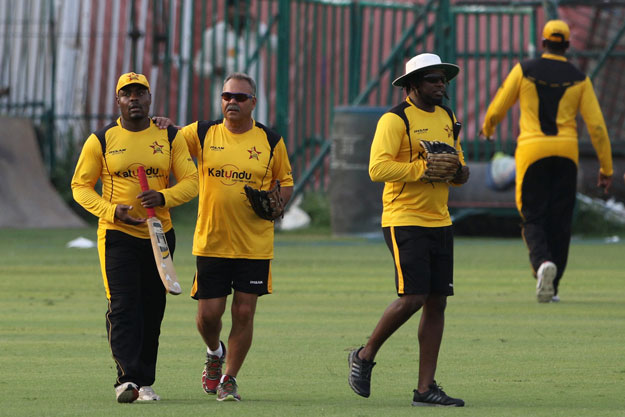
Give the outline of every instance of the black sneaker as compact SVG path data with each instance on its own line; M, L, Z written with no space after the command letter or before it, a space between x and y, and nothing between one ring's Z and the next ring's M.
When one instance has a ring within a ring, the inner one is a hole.
M362 347L353 350L349 353L348 360L350 371L348 378L349 384L355 393L366 398L370 396L370 390L371 372L373 367L376 363L372 361L363 360L358 357L358 353L364 348Z
M441 386L437 385L435 381L429 385L430 389L424 393L420 393L416 390L414 390L414 395L412 405L415 406L439 406L462 407L465 405L464 401L460 399L450 397L443 391Z

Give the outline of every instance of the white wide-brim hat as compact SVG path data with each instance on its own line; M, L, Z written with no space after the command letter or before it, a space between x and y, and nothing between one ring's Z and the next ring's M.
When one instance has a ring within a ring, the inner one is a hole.
M460 69L457 65L446 63L442 63L440 58L438 55L429 53L423 53L414 57L407 62L405 66L405 74L399 77L392 82L392 85L398 87L404 87L408 78L416 74L417 72L425 70L439 69L443 70L448 81L454 78L458 74Z

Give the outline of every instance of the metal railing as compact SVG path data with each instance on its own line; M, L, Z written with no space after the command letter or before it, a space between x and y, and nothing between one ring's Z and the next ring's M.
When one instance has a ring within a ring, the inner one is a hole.
M117 116L114 87L118 75L131 70L148 75L152 88L152 114L168 116L180 124L219 116L219 95L224 75L233 70L250 72L260 85L257 118L284 136L290 154L298 189L326 189L331 129L335 107L352 105L390 107L403 99L403 90L391 87L391 80L403 73L404 61L419 52L432 51L461 66L461 74L450 85L451 104L463 124L462 141L469 160L485 160L497 149L512 153L518 129L518 113L515 108L498 128L495 144L485 144L476 140L485 108L511 67L519 60L539 54L540 29L547 18L556 15L569 21L573 30L570 60L591 75L615 146L624 142L620 134L625 123L625 103L614 92L625 87L625 39L625 2L607 1L591 5L581 1L470 1L430 0L393 2L344 0L241 0L235 3L236 15L228 24L226 2L219 0L28 0L17 2L0 0L0 87L10 87L10 93L0 98L0 113L31 118L41 126L44 157L51 171L57 157L65 155L70 143L77 149L89 133ZM580 139L583 146L590 142L580 123Z

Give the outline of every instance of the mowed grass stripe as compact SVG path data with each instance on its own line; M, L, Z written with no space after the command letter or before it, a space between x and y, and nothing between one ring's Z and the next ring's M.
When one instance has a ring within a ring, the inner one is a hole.
M195 266L191 252L192 227L177 227L178 245L174 262L184 290L182 296L170 297L162 330L157 378L154 388L164 399L160 403L121 405L115 403L112 385L116 376L105 333L104 320L106 305L96 250L65 249L66 242L81 235L95 240L95 229L65 230L0 230L0 248L7 257L0 264L0 359L1 416L194 416L198 415L303 416L568 416L625 416L625 365L622 359L625 342L625 245L621 243L606 245L597 240L572 242L568 268L561 289L561 304L536 304L526 248L520 239L456 239L455 296L449 299L445 332L436 379L450 395L463 398L468 404L464 409L416 409L409 406L416 383L418 314L396 333L380 351L373 373L372 396L366 400L355 395L347 385L347 350L365 342L385 307L394 299L393 264L382 240L336 239L321 235L278 234L273 272L275 294L260 298L256 322L254 343L238 379L243 402L223 405L201 391L200 381L204 349L194 323L196 304L188 295ZM225 315L223 339L231 322Z

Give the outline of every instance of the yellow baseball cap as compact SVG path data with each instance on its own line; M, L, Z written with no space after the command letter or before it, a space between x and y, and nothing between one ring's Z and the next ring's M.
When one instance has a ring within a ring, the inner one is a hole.
M543 39L554 42L564 42L569 41L570 34L570 30L568 24L561 20L549 20L545 25L543 31Z
M139 74L132 72L122 74L119 78L116 89L116 94L123 88L128 85L133 84L139 84L145 86L150 92L150 87L147 79L144 74Z

